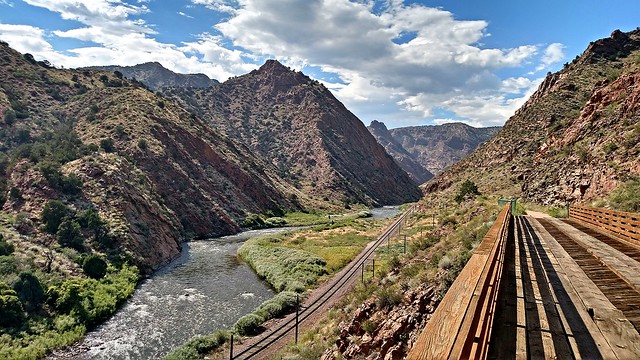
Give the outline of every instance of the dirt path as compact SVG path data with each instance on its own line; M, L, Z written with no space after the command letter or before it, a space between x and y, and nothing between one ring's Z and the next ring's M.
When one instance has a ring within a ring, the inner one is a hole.
M527 209L526 214L535 218L550 218L551 216L545 213L528 210Z

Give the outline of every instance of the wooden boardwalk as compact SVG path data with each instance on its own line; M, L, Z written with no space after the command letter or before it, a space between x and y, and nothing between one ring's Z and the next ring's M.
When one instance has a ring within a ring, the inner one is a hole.
M638 247L571 221L565 222L556 219L519 216L514 219L514 240L506 244L503 284L497 307L488 357L496 359L640 359L640 263L638 259Z

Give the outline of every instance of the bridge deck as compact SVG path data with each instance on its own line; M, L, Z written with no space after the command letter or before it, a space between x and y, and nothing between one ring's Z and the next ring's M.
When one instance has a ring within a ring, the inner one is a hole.
M640 335L637 330L640 325L640 264L637 258L637 248L624 243L618 244L616 239L602 239L600 234L589 229L584 232L556 219L535 219L531 217L515 217L515 241L507 244L505 258L505 279L503 283L503 294L497 308L488 357L495 359L515 358L532 359L640 359Z

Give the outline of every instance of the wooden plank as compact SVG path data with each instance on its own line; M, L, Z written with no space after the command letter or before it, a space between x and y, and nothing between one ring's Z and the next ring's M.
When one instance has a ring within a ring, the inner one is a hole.
M577 313L589 334L590 338L594 341L602 358L607 359L633 359L640 358L640 336L631 323L625 319L624 314L613 306L601 291L588 277L562 247L537 221L533 221L533 226L545 241L553 255L557 260L560 266L557 270L565 290L576 307ZM589 314L590 310L594 315L593 320Z
M638 262L621 252L595 238L588 235L563 222L556 219L549 220L556 226L575 241L583 246L592 254L608 265L609 268L628 283L640 291L640 268Z
M497 296L497 291L491 288L498 288L496 281L500 277L501 262L504 255L504 243L507 233L510 214L508 203L499 214L498 219L491 228L443 299L408 355L407 359L434 359L461 358L463 353L468 354L472 352L487 355L484 349L488 344L490 331L481 331L482 339L476 340L476 335L486 321L491 321L493 312L484 310L486 306L491 306L495 299L487 298Z

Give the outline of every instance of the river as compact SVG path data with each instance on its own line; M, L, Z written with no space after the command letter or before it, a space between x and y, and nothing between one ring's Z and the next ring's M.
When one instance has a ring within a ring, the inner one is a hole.
M148 279L144 280L131 298L115 315L103 324L87 334L81 342L70 349L71 354L63 350L65 357L79 360L98 359L161 359L173 349L181 345L194 336L208 334L220 329L230 328L240 317L252 311L263 302L274 295L273 290L253 272L251 268L237 259L236 252L243 242L252 237L289 230L291 228L280 228L248 231L239 234L213 239L193 241L185 243L180 257ZM370 210L374 218L387 218L399 214L397 207L383 207Z

